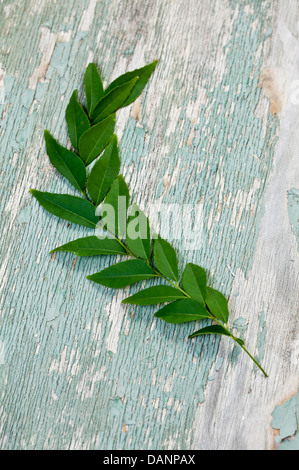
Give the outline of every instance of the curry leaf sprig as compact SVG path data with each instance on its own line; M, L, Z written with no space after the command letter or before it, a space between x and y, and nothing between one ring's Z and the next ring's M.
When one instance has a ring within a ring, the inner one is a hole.
M78 256L118 255L131 258L112 265L101 271L86 277L92 282L115 289L124 287L149 279L160 279L163 283L146 288L123 300L123 303L146 306L151 305L166 304L157 311L154 316L166 322L176 324L204 320L208 320L210 324L191 334L189 338L205 335L219 335L228 336L244 350L263 373L268 376L259 363L247 350L242 339L235 337L228 327L229 313L227 300L222 293L208 286L206 271L201 267L192 263L187 264L180 279L176 252L169 242L159 236L151 234L149 220L136 204L132 205L129 214L130 196L128 187L120 172L120 161L117 137L114 132L117 110L131 104L142 92L157 64L157 60L150 64L120 76L105 89L96 66L91 62L86 69L84 80L86 107L81 106L77 98L77 89L73 92L66 110L66 118L69 135L73 150L62 147L47 129L44 133L46 148L50 161L60 174L64 176L80 195L56 194L30 189L31 193L48 212L65 220L94 230L100 227L105 235L94 235L77 239L54 249L50 252L70 252Z

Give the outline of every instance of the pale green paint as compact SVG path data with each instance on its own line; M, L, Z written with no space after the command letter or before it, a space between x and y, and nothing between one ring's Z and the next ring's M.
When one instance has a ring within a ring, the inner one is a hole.
M188 448L196 445L191 434L198 403L204 403L204 393L211 369L216 360L215 380L224 363L217 355L220 339L211 336L187 343L186 338L192 329L190 325L175 326L156 321L155 328L151 330L155 308L122 307L114 291L92 285L85 280L85 276L108 265L105 259L79 259L72 270L73 255L56 255L54 262L48 253L53 247L90 232L82 228L70 226L45 213L28 194L29 187L52 191L72 193L72 188L48 165L43 140L43 129L48 128L62 144L68 141L64 115L66 105L75 87L83 97L83 73L91 50L106 79L110 79L119 61L133 53L133 44L144 47L144 63L160 57L160 63L149 86L156 87L162 104L155 118L145 112L150 109L148 88L143 94L142 128L138 128L132 118L127 119L120 148L126 179L137 198L142 198L144 186L152 188L147 196L148 203L162 197L163 203L197 203L204 196L203 239L197 253L183 253L176 242L180 261L198 262L208 269L210 281L228 295L231 289L232 277L227 265L234 271L239 267L248 275L252 262L262 214L265 186L271 170L278 121L268 115L266 136L262 131L262 121L254 114L260 99L258 84L263 55L256 57L257 50L263 50L271 22L267 4L253 1L253 14L245 14L243 6L250 2L234 2L231 6L231 14L238 9L226 47L226 65L221 81L211 65L224 41L222 30L209 55L209 66L201 61L189 68L183 67L190 57L173 56L169 70L164 69L168 59L167 36L163 35L168 16L163 7L155 9L155 2L136 2L120 7L117 1L98 1L89 31L79 31L80 20L89 4L70 0L58 4L41 1L34 10L35 2L13 2L8 15L9 31L3 30L2 44L6 102L1 106L3 134L1 145L1 214L2 232L1 263L7 263L1 280L5 293L1 301L1 339L5 346L5 364L0 365L1 426L0 445L6 449L56 448L135 449ZM45 78L33 89L28 88L29 80L41 60L40 44L41 26L51 34L70 33L70 40L56 40ZM107 342L113 323L105 309L111 302L124 313L116 352L109 349ZM249 207L243 210L240 220L232 220L233 206L238 188L248 195L256 180L261 184L251 197L255 208L252 217ZM199 86L206 89L207 99L199 111L199 122L193 125L186 114L186 106L197 99ZM148 24L151 8L157 11L155 23L157 39L152 49L147 48ZM173 105L181 111L173 133L167 134ZM115 15L133 18L129 29L114 21ZM167 172L172 183L166 191L160 182ZM235 366L239 349L230 355L230 363ZM171 180L180 160L180 169L176 182ZM190 146L186 144L193 126L195 135ZM184 39L190 39L187 26L181 33ZM223 193L217 183L217 175L223 179ZM144 180L135 184L135 174L143 175ZM212 221L211 233L206 229L210 217ZM200 38L193 38L196 52ZM217 209L221 202L222 207L219 221ZM260 157L262 164L252 157L254 153ZM251 25L257 18L258 23L255 31ZM168 86L160 88L161 77ZM167 149L167 154L160 154L160 147ZM122 62L122 70L126 72L127 62ZM234 112L226 117L234 102ZM127 433L122 431L124 423L128 425ZM225 203L225 197L231 201L230 208ZM244 325L235 324L241 333ZM198 163L202 163L202 172L197 170ZM242 313L235 312L232 320Z
M246 332L248 328L248 324L245 318L239 317L233 323L233 333L239 338L243 340L245 340L246 334ZM232 343L231 346L231 351L230 353L231 361L236 364L240 355L242 351L239 345Z
M299 250L299 189L293 188L288 192L288 208L289 218L292 230L294 234L297 239L298 245L298 252Z
M272 414L273 418L271 424L272 428L279 430L279 436L275 438L278 450L299 450L299 434L298 430L299 416L299 390L297 395L288 400L284 403L282 405L276 406Z

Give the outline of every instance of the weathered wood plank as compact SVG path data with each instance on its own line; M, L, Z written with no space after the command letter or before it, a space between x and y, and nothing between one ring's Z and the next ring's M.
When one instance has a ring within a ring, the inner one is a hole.
M275 406L296 393L298 384L298 236L296 214L288 202L289 191L298 188L298 119L296 95L298 71L297 42L299 12L296 0L288 2L171 0L58 2L21 1L1 3L0 105L2 114L1 133L1 323L0 448L177 449L229 449L272 448L274 444L271 416ZM137 202L147 210L155 203L169 211L169 204L198 206L192 220L198 220L196 250L189 251L185 233L176 238L180 221L177 210L171 233L165 233L166 225L159 227L178 249L181 267L187 261L199 262L208 270L210 283L230 296L231 322L270 374L267 381L228 340L209 337L190 342L185 339L193 329L190 325L174 326L153 320L154 308L138 308L120 305L127 292L116 292L89 284L84 277L107 265L106 259L77 259L67 254L48 255L49 250L89 231L68 225L45 213L29 195L29 188L72 193L72 189L48 163L42 134L45 127L64 144L68 140L64 112L74 87L82 99L84 66L91 60L97 62L106 81L157 58L161 61L139 102L117 114L123 173Z

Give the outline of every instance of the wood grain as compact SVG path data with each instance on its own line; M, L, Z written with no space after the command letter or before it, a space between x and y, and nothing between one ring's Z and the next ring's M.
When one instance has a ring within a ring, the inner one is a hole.
M273 410L298 392L298 323L299 287L298 222L289 191L298 191L298 51L298 1L192 0L108 0L49 2L44 0L5 2L0 3L1 48L0 65L1 160L1 214L0 445L2 449L267 449L276 447L271 422ZM29 194L29 188L73 194L71 186L49 165L42 133L46 127L64 146L68 141L64 110L75 87L82 100L84 68L91 60L97 63L106 84L126 71L139 67L157 58L159 64L140 100L118 113L117 124L123 173L136 202L147 212L155 203L169 215L170 204L190 205L192 223L197 221L196 250L188 250L188 235L179 224L179 214L174 214L172 231L157 220L156 226L177 248L181 268L187 262L199 263L208 270L210 283L230 297L231 325L271 376L266 380L244 354L226 339L210 337L186 341L194 325L167 325L153 318L154 309L121 305L121 300L136 288L114 291L90 284L84 277L110 264L105 258L76 259L70 254L49 255L50 249L91 232L56 219L42 210Z

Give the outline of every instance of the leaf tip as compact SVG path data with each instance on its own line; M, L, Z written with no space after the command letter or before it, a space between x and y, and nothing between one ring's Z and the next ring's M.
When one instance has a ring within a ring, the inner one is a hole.
M86 68L87 69L92 67L96 67L96 64L93 62L89 62Z
M75 89L72 94L71 97L71 98L75 97L73 98L77 98L77 89Z

